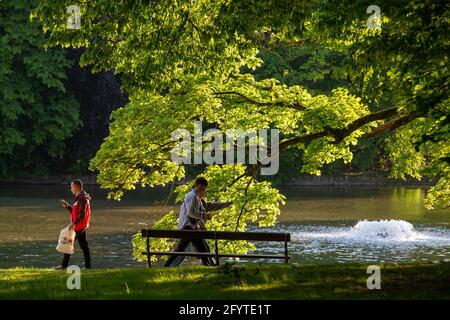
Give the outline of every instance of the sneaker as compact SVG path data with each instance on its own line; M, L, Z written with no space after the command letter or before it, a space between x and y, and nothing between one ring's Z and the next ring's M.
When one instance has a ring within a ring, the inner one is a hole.
M68 268L62 265L59 265L55 267L52 269L57 270L64 270Z

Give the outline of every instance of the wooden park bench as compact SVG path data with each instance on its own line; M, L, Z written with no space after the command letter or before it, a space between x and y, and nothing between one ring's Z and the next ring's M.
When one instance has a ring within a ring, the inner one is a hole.
M148 267L151 267L151 255L158 255L193 256L198 256L196 257L206 256L215 257L216 261L216 265L219 265L219 258L225 257L238 258L272 259L283 259L287 264L290 258L288 255L288 243L290 240L290 233L284 233L250 232L207 231L189 230L176 230L154 229L142 229L141 233L144 238L146 238L146 252L141 253L147 256ZM219 253L218 240L236 240L259 241L275 241L284 242L284 254L280 255L264 254L237 254ZM150 238L182 238L191 240L198 239L211 239L215 240L215 252L206 253L194 252L179 252L157 251L150 251Z

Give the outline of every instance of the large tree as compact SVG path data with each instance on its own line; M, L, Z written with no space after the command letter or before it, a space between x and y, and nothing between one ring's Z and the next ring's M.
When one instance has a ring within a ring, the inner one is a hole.
M80 64L93 66L94 71L112 70L121 76L124 87L130 94L129 104L113 113L110 134L91 163L91 169L99 171L98 179L102 186L112 190L112 196L120 197L125 190L133 189L136 184L159 185L184 177L184 167L171 160L170 153L175 142L171 140L171 133L178 128L193 129L193 120L202 120L222 130L231 129L256 130L262 128L279 128L281 136L280 152L293 148L303 149L303 171L319 175L323 165L341 159L348 163L353 157L352 147L361 140L393 131L388 143L393 177L412 176L418 178L424 175L436 180L436 184L427 195L426 206L430 207L450 205L450 133L449 66L450 20L448 4L441 1L384 1L381 7L380 28L368 28L367 2L358 0L328 1L219 0L103 1L80 1L81 29L67 29L69 1L42 0L36 12L49 35L49 46L86 47ZM319 45L322 50L330 50L343 57L342 65L334 71L342 81L328 94L319 93L293 81L283 83L274 78L256 79L252 71L263 63L260 54L263 49L282 46L305 48L310 44ZM242 229L246 223L257 220L274 223L282 197L269 185L260 186L257 177L261 162L253 166L211 166L206 173L213 180L221 181L212 185L217 199L229 198L231 188L238 186L231 194L240 199L218 223L222 229ZM258 194L261 201L252 202Z
M45 36L42 32L42 27L39 21L30 22L29 17L32 8L37 5L37 1L31 0L2 0L0 4L0 154L0 177L11 176L20 173L27 173L42 174L47 173L49 160L61 158L64 154L65 146L65 139L73 134L80 124L79 117L79 106L73 95L67 92L64 85L66 78L66 71L71 63L66 57L63 50L55 48L44 50Z

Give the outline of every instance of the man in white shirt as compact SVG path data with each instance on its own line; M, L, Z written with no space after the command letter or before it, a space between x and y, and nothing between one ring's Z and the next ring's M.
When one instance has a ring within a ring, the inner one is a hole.
M208 184L207 180L203 177L198 177L195 181L193 189L187 194L182 204L179 217L178 230L206 230L205 226L205 222L207 219L211 219L212 215L209 211L213 211L222 209L231 205L233 202L210 202L202 201L200 196L203 196L206 192ZM191 242L198 252L210 252L209 247L204 239L189 240L187 239L180 239L174 251L177 252L183 252ZM165 265L166 266L179 266L184 259L184 256L170 256ZM208 257L203 256L201 257L203 265L213 265L212 259L208 259Z

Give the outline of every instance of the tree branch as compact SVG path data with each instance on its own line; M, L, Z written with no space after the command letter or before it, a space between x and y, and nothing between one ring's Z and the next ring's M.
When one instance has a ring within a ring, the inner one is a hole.
M388 118L394 115L398 112L398 108L396 107L391 108L369 114L358 119L354 121L345 128L340 129L336 129L330 128L316 133L308 134L290 139L280 143L280 150L284 149L288 147L296 144L308 142L313 140L327 136L331 136L335 138L337 142L342 141L346 137L356 130L365 125L371 122Z
M318 132L304 135L290 139L280 143L279 150L284 149L296 144L308 142L322 137L331 136L335 138L337 142L343 139L359 128L371 122L388 118L396 115L398 111L398 107L393 107L391 108L368 114L354 121L344 128L338 129L328 128L325 130ZM374 129L366 136L371 137L386 131L395 129L419 117L421 115L414 113L408 115L404 115L390 121L380 127ZM244 173L233 179L227 187L227 189L234 185L239 180L247 176L251 177L250 182L254 179L258 171L261 168L262 164L259 160L257 164L247 167ZM242 211L245 206L245 203L241 209L240 215L242 215ZM246 188L246 193L249 185L249 183Z
M240 213L238 217L236 225L235 232L238 231L240 220L244 211L244 209L247 204L249 200L247 198L241 208ZM247 197L248 191L248 189L251 183L255 178L257 173L257 168L255 171L254 169L252 175L250 178L246 186L244 195Z
M283 106L289 108L291 108L296 110L303 111L307 108L298 103L294 103L290 105L286 105L281 102L274 102L276 103L271 102L267 102L257 101L244 95L244 94L234 91L224 91L220 92L214 92L215 95L236 95L242 98L248 102L259 106Z
M405 115L394 119L390 121L379 127L374 128L373 130L366 135L367 137L371 138L387 131L391 131L397 129L397 128L406 124L420 117L419 116L418 114L411 114L409 115Z
M254 165L250 166L247 167L243 174L240 175L233 180L227 187L228 188L229 188L242 178L251 174L253 176L255 176L257 171L262 165L262 163L258 161L258 163Z

